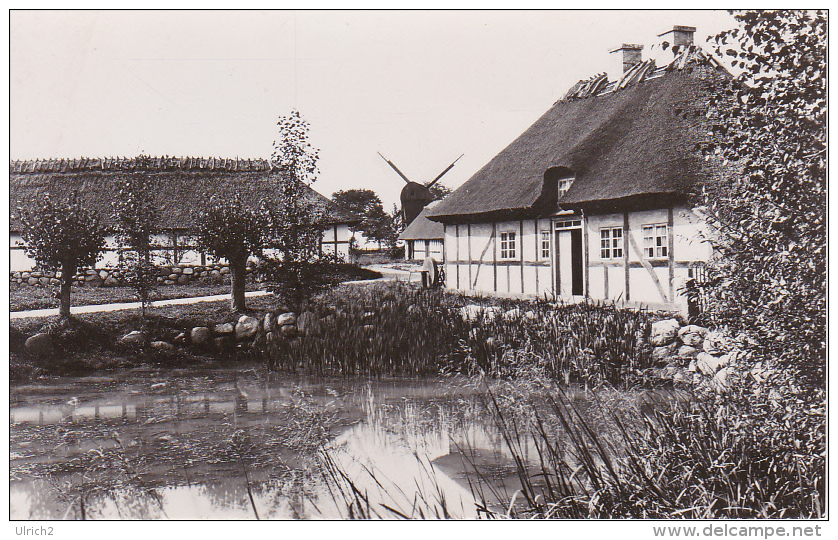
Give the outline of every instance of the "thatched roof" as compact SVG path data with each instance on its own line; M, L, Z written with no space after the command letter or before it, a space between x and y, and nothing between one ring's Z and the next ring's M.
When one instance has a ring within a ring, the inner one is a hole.
M74 192L106 224L110 224L114 197L121 183L129 176L140 175L153 186L159 201L161 213L161 227L165 229L190 229L203 200L209 196L236 192L255 207L273 194L277 183L283 179L282 171L274 168L266 160L253 160L206 158L152 158L142 156L135 158L87 159L58 159L10 162L10 200L11 230L20 230L19 208L31 210L37 207L48 192L52 198L64 199ZM360 219L312 189L307 187L308 198L326 211L325 226L340 223L358 223Z
M437 205L441 201L434 201L427 205L399 236L399 240L425 240L442 239L444 235L444 228L442 223L432 221L427 218L427 214L431 208Z
M470 220L546 216L560 208L611 207L637 203L641 200L686 197L700 184L717 174L717 164L705 162L696 145L708 137L703 109L715 83L730 75L694 46L686 50L667 67L656 69L652 61L640 63L619 81L604 85L602 74L579 83L520 136L429 213L431 219L443 222ZM561 200L557 202L558 192L552 167L575 176L575 181Z

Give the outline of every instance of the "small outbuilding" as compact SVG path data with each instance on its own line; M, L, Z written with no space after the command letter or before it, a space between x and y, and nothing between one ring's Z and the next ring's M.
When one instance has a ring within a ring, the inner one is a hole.
M435 201L428 204L406 228L400 235L399 240L405 241L405 260L420 262L429 256L441 264L444 260L444 228L442 223L429 220L427 214L431 208L437 205L439 201Z

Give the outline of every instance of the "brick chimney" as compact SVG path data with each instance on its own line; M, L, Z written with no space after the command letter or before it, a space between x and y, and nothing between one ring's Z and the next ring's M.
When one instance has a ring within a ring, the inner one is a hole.
M612 55L613 75L619 77L633 66L641 62L642 58L641 52L643 49L643 45L635 44L624 44L608 52Z
M668 41L670 48L677 46L680 52L686 46L693 45L693 35L696 31L696 27L676 25L671 29L659 35L660 38L665 38L661 41Z

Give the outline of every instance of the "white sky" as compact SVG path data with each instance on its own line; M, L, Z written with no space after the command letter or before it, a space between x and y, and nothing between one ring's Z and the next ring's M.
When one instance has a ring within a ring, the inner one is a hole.
M466 154L442 180L449 187L458 187L550 107L574 82L610 68L609 50L623 43L644 43L646 59L659 34L677 24L697 26L696 42L735 24L725 12L699 11L526 11L433 11L201 12L111 11L107 12L13 11L10 16L10 158L131 156L139 154L269 158L277 117L296 107L312 125L312 143L321 149L320 174L315 189L328 196L337 189L370 188L379 194L389 211L404 183L376 153L380 151L414 181L428 182L460 154Z

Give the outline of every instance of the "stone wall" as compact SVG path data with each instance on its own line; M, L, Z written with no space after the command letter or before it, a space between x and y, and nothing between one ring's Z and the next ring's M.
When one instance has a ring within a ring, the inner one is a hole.
M156 285L187 285L192 282L206 280L212 282L229 282L230 269L228 264L224 263L203 266L179 265L157 267ZM74 286L99 287L106 287L127 286L119 269L105 268L107 269L88 269L80 270L74 277ZM15 287L31 286L38 287L59 286L62 271L33 270L31 271L18 271L10 272L10 286ZM247 270L249 275L256 270L255 266L249 263Z

